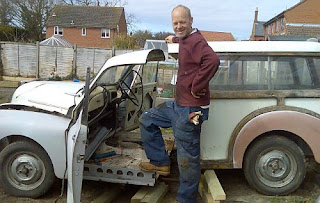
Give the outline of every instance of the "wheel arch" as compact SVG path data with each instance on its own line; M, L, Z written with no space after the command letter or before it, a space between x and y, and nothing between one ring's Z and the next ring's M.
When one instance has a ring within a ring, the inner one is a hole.
M320 141L320 137L318 131L318 127L320 124L320 119L308 114L294 111L279 111L269 112L256 116L245 124L239 132L236 137L233 146L232 154L233 168L243 168L243 161L245 154L246 150L260 138L272 134L277 133L290 139L294 141L305 153L309 155L313 155L316 161L320 164L320 149L316 146Z
M0 140L0 152L8 145L15 142L20 141L29 141L34 143L40 147L46 154L50 160L51 164L52 164L55 176L59 178L63 178L63 176L61 176L61 170L58 169L56 161L53 155L49 152L37 141L29 137L22 135L11 135L6 137L5 137ZM65 161L65 158L64 159Z
M306 143L304 139L303 139L299 136L291 132L280 130L275 130L267 132L257 136L252 142L250 142L246 149L243 157L246 157L246 155L248 151L248 149L256 143L260 141L262 138L266 137L270 137L270 138L274 135L278 135L286 138L292 141L298 145L301 149L305 155L309 156L313 156L312 150L311 150L310 146Z

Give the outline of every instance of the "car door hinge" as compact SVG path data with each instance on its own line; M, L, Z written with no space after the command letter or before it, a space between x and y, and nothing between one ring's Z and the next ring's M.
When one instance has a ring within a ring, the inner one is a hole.
M84 161L84 155L77 154L77 163L80 163L83 159Z

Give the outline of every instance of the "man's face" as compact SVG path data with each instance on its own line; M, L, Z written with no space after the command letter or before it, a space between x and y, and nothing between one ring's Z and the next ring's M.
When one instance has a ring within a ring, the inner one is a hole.
M177 37L181 38L185 37L191 33L192 29L193 18L188 15L187 11L183 8L179 7L180 8L176 8L172 13L172 23L173 29Z

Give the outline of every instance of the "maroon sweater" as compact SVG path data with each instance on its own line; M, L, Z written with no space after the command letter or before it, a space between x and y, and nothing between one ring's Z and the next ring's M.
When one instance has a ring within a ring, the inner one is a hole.
M179 65L176 88L176 101L179 105L183 106L196 107L209 105L210 101L210 97L209 82L214 75L217 71L220 64L220 61L217 55L207 43L203 36L202 36L198 30L196 32L192 32L191 34L184 38L173 37L173 43L179 43ZM192 96L191 91L196 94L203 90L205 88L205 95L197 99Z

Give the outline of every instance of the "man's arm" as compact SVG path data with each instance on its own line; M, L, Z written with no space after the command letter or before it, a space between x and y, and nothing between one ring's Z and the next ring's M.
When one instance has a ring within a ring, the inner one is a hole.
M205 41L199 41L194 44L194 45L192 49L192 56L194 60L200 64L200 68L197 73L192 83L191 94L200 97L205 94L206 94L206 88L209 82L214 75L217 71L220 64L220 60L216 54L211 48Z

